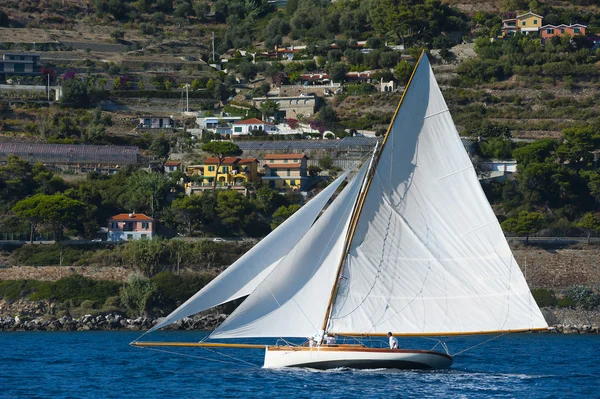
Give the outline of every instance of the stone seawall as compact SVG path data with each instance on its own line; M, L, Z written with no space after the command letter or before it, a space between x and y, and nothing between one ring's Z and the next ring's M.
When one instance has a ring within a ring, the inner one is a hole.
M594 286L600 283L600 248L590 245L583 245L579 248L544 248L514 244L512 246L513 253L531 288L563 289L575 284ZM72 274L79 274L93 279L125 282L133 270L122 267L74 266L45 266L41 267L23 266L14 266L12 267L0 268L0 280L11 280L28 279L50 281L54 281Z
M513 253L527 281L530 288L563 289L576 284L591 286L597 285L600 281L600 251L597 247L587 246L582 249L546 249L520 246L513 249Z

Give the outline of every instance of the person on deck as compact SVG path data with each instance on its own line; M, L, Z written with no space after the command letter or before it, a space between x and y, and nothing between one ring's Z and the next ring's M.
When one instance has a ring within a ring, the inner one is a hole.
M390 332L388 332L389 341L390 349L399 349L399 346L397 338L393 336L394 335Z

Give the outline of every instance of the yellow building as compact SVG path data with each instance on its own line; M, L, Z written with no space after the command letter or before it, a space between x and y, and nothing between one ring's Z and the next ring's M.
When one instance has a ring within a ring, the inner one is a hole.
M298 190L302 190L306 189L308 182L307 164L308 158L305 154L270 154L265 156L264 173L262 180L271 187L280 189L289 188Z
M217 166L219 162L217 158L208 158L204 160L202 179L204 185L212 185L216 178L217 183L217 187L222 186L241 186L245 182L260 182L257 169L258 161L256 158L248 158L226 157L217 172Z
M521 32L525 34L533 33L537 33L542 26L543 18L542 16L531 12L528 12L523 14L519 15L515 18L506 19L502 21L502 33L501 37L504 37L511 33Z

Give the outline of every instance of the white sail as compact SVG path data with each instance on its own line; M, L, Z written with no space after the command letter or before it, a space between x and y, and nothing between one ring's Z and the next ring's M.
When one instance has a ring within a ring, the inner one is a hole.
M330 333L379 334L391 331L397 333L432 334L504 331L548 327L513 256L497 220L482 190L473 167L463 147L426 55L423 55L383 147L349 251L348 258L328 326Z
M150 331L154 331L167 325L210 308L250 294L256 288L281 260L298 242L306 233L339 186L346 178L352 169L348 170L338 178L240 258L183 304L153 327Z
M345 238L352 213L367 167L366 163L301 240L242 304L212 333L211 338L272 337L304 337L312 335L322 327L331 291L334 284L339 263L343 255Z

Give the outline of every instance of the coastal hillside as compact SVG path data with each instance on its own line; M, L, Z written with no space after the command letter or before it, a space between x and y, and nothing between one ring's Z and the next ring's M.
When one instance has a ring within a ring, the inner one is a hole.
M0 6L0 222L2 297L12 301L60 298L61 311L121 311L137 317L144 314L161 315L212 278L326 187L345 167L365 157L387 129L421 52L425 51L486 194L507 236L522 237L527 248L530 237L568 237L591 242L600 234L600 173L598 161L600 150L600 9L595 1L397 1L385 0L349 1L292 0L277 4L263 0L136 0L42 0L6 0ZM515 249L521 268L527 267L529 284L553 306L597 308L598 276L585 265L596 264L587 247L540 253L535 248ZM45 277L25 267L71 268L86 279L78 282L95 292L91 281L104 281L98 297L85 297L58 283L64 276ZM290 153L307 155L301 179L273 176L265 166L268 156L285 164ZM106 242L112 227L140 216L140 238L156 238L118 243ZM193 281L185 290L161 302L185 272ZM223 180L219 180L219 167L227 167Z

